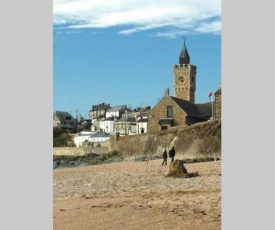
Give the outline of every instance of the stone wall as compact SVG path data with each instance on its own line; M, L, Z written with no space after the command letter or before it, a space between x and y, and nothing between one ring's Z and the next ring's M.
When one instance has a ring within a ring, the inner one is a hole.
M95 147L97 148L89 147L54 147L53 150L53 155L58 156L56 155L73 156L80 156L85 155L91 153L96 153L98 154L105 153L109 152L109 147Z
M200 123L198 123L191 126L182 126L172 127L171 129L152 134L147 133L134 135L120 136L112 136L109 141L109 145L105 147L99 147L95 148L91 147L65 147L53 148L53 155L84 155L90 153L99 153L97 154L106 153L115 150L122 154L124 158L132 159L141 156L147 156L151 157L156 156L162 157L162 148L166 148L168 150L174 145L176 152L176 159L187 159L211 157L217 157L221 158L221 121L216 120Z
M110 139L110 145L111 149L122 153L125 158L134 158L138 156L162 156L162 148L166 148L168 151L173 145L176 150L176 158L189 158L212 157L216 156L221 157L221 122L217 120L215 121L211 121L195 124L191 126L187 126L175 127L169 130L163 131L156 134L141 134L130 136L119 136L117 141L115 136Z
M148 133L152 133L161 131L161 127L158 123L159 119L162 118L167 118L167 109L168 105L173 107L173 118L174 126L180 126L185 125L186 121L186 115L178 105L167 95L165 95L157 105L153 108L148 116L148 120L147 127Z

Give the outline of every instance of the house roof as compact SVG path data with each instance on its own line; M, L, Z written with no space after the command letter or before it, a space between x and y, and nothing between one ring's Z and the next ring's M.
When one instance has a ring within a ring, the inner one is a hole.
M196 104L195 104L202 117L211 117L212 115L212 103L210 102L206 102L208 103Z
M107 110L107 112L114 112L119 111L123 109L126 109L126 106L124 105L117 105L119 106L115 106Z
M124 121L131 122L136 122L136 119L133 117L127 117L127 119L124 118L126 117L123 117L119 119L118 118L117 122L126 122Z
M192 102L182 99L170 96L175 103L180 107L181 107L182 110L187 113L188 116L195 117L202 117L202 116L195 104L192 103Z
M91 134L81 134L77 133L76 135L75 133L75 137L80 137L91 136Z
M173 101L174 101L180 106L183 111L187 113L188 116L193 117L200 118L211 117L212 115L212 103L210 102L198 104L195 104L189 101L182 99L174 97L171 97Z
M89 131L84 131L80 132L76 134L75 133L75 137L82 136L80 137L86 136L90 136L98 132L96 131L91 132Z
M98 137L108 137L112 136L108 133L100 132L96 132L98 133L92 134L90 136L91 138Z
M143 107L138 107L133 110L133 112L144 112L149 110L152 108L150 106L147 106Z
M62 122L68 120L65 118L69 117L72 119L69 121L75 122L77 121L72 115L65 111L55 111L53 114L53 116L55 116Z
M138 115L136 116L138 117L142 117L143 118L148 116L148 114L151 110L150 108L149 110L142 112Z
M105 110L109 108L110 108L110 104L100 103L102 104L94 105L93 105L91 110L90 111L90 112L95 111L101 110Z

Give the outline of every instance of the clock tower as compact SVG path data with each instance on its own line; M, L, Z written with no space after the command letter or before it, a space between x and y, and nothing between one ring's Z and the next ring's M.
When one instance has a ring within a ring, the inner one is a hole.
M195 103L196 78L196 66L191 65L190 62L190 57L189 55L184 40L184 45L180 54L179 59L179 65L174 65L173 69L174 79L174 91L175 97L187 100L193 103Z

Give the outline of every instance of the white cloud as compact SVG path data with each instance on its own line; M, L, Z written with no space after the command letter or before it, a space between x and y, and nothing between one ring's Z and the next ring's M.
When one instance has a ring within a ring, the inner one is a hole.
M201 24L196 30L197 32L204 33L210 33L208 32L212 33L217 34L215 33L220 33L221 23L220 19L219 21L215 21L207 23L201 23Z
M160 30L154 35L171 37L175 36L182 31L189 31L189 33L219 33L221 29L220 16L221 18L221 0L149 0L100 0L53 0L53 21L54 25L58 25L62 24L68 28L74 29L91 28L105 28L119 26L118 34L130 34L141 31L156 29ZM211 21L211 18L216 18L215 22Z

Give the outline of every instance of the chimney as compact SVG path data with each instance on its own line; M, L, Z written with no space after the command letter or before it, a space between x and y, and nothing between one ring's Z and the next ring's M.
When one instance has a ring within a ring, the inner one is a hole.
M169 88L166 88L165 91L165 96L169 96Z

